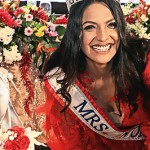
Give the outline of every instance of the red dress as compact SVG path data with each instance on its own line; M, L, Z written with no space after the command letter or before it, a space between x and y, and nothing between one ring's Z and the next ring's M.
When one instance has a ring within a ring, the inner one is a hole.
M129 116L129 109L128 104L121 104L121 109L124 114L124 118L121 125L119 129L123 130L131 128L136 125L140 125L143 134L147 138L144 140L116 140L109 139L103 136L96 133L87 126L69 109L66 110L65 113L60 113L63 107L61 103L57 99L58 96L53 90L49 83L46 80L45 83L46 101L45 105L41 106L37 109L37 112L44 112L46 115L46 122L44 127L46 131L47 135L47 143L49 147L53 150L145 150L147 149L145 145L150 142L150 115L145 113L142 108L142 100L139 96L137 103L138 105L138 109L130 119ZM87 96L92 104L99 113L103 113L103 115L109 124L114 128L116 128L115 126L104 113L102 109L99 107L88 93L82 83L86 82L88 81L80 78L78 82L83 91ZM150 54L149 59L145 70L143 74L144 80L149 89L150 87Z

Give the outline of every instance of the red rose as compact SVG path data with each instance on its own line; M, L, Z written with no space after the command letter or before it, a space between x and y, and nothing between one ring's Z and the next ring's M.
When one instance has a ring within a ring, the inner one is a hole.
M17 137L24 135L25 131L24 129L17 126L15 126L10 130L13 131L16 133L17 133Z
M29 138L26 136L21 136L23 137L19 137L17 141L17 143L18 147L22 150L27 150L29 146L30 142Z
M9 140L8 139L5 143L4 148L6 150L13 150L13 141Z
M7 140L4 145L4 149L7 150L20 150L16 147L18 147L15 141Z

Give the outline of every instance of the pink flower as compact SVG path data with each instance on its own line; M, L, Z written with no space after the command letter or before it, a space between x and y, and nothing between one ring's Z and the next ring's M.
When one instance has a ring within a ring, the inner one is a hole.
M50 31L48 35L51 36L55 37L59 35L58 34L57 31L52 32L54 31Z
M56 26L53 24L51 24L49 28L50 28L51 31L55 31L56 30Z
M25 15L26 21L32 21L33 19L33 15L29 14L27 14Z
M58 34L56 30L56 24L55 26L52 22L52 25L51 23L49 27L45 29L45 33L48 34L49 37L52 37L50 36L54 37L58 36Z
M33 33L33 29L29 27L25 28L24 32L26 36L31 36Z
M49 28L46 28L45 31L46 34L50 33L49 32Z
M21 27L22 21L21 19L16 19L16 21L17 25Z

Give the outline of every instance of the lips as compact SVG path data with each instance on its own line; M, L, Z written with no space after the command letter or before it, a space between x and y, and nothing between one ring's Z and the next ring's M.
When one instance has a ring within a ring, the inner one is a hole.
M109 50L111 47L111 45L109 44L104 46L98 45L94 45L90 47L95 51L101 52L105 52L109 51Z

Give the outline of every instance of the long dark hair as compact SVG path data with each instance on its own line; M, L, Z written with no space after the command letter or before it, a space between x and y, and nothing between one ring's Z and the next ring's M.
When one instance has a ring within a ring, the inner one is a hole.
M118 33L120 38L120 45L118 50L115 56L112 60L112 70L115 80L117 100L120 104L120 100L128 102L129 106L134 106L131 110L130 117L137 109L136 99L140 91L142 95L144 100L143 106L145 106L150 97L148 93L149 93L147 89L144 84L142 77L142 73L145 68L146 64L146 55L148 47L148 42L144 39L133 39L127 38L126 28L126 24L122 10L119 3L115 0L84 0L78 2L71 7L68 20L67 28L60 45L58 49L46 60L43 68L41 76L43 76L49 71L55 67L61 68L65 74L64 79L56 81L61 84L61 88L57 92L61 94L65 98L67 103L63 110L63 111L68 107L71 102L71 96L68 91L70 86L73 84L79 73L86 70L86 62L84 54L81 50L82 38L81 30L82 20L83 13L87 7L91 4L95 2L102 2L106 4L112 13L117 24Z

